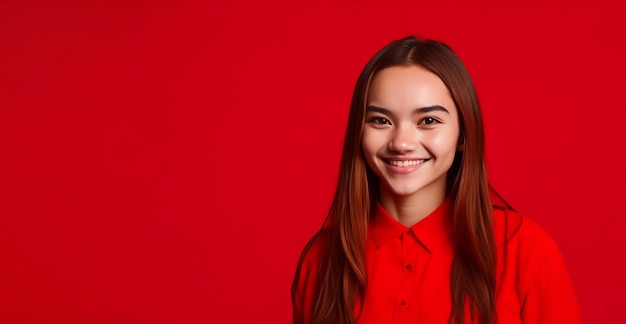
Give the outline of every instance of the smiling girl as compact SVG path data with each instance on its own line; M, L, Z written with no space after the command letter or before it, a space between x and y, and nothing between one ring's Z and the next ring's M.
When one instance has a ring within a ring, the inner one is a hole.
M338 184L330 210L322 228L307 244L299 261L292 288L293 323L579 323L578 305L559 249L549 235L533 222L512 210L489 186L485 167L484 134L480 108L474 86L466 69L456 54L444 43L408 37L393 42L377 53L366 65L357 82L353 97L345 139Z

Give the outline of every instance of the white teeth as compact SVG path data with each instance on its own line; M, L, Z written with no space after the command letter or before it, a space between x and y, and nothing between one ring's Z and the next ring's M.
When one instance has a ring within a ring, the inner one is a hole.
M413 166L419 164L421 164L426 161L424 160L407 160L403 161L389 160L389 164L399 167L404 167Z

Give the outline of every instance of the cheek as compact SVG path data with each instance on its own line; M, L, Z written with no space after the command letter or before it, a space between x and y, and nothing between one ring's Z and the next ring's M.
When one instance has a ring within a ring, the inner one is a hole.
M384 144L384 141L378 136L374 136L370 133L365 131L362 137L361 146L365 159L367 163L371 168L375 169L373 165L373 159Z
M362 137L361 146L363 151L366 156L366 157L376 152L377 142L376 137L372 136L370 132L364 131Z
M437 153L441 155L455 154L458 148L459 138L457 133L438 133L440 134L435 134L431 137L429 141L432 151Z

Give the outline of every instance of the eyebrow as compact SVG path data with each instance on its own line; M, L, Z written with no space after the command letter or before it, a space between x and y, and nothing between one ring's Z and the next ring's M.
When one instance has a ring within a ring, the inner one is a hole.
M429 106L417 108L413 111L413 114L422 114L431 112L436 111L441 111L449 114L449 111L445 108L439 105L431 105L433 106ZM366 113L369 112L376 112L388 115L388 116L392 116L393 114L391 111L385 108L380 107L372 105L368 105L366 109Z

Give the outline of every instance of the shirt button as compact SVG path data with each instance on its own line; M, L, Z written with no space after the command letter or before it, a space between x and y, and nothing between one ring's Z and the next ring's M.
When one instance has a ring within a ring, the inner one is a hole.
M412 270L412 266L409 264L407 264L405 268L408 270Z
M406 305L406 301L402 300L400 303L401 306L405 306Z
M410 228L407 233L409 234L407 235L413 235L413 232Z

